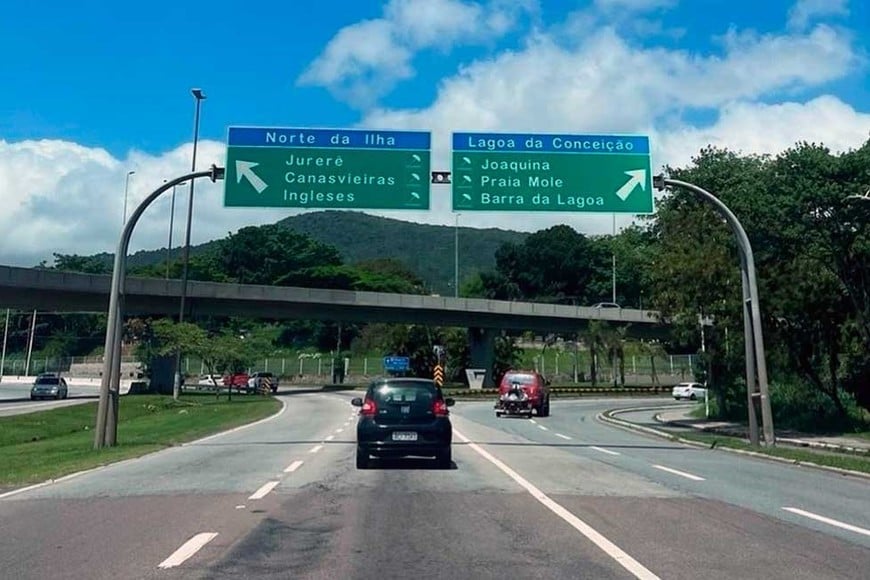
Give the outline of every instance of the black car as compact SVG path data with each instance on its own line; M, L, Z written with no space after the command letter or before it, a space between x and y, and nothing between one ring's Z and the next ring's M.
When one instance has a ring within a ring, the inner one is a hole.
M358 470L369 467L371 457L408 457L412 456L435 457L440 467L447 469L452 466L452 425L450 421L448 407L454 404L454 399L444 397L440 389L432 380L408 378L385 378L373 382L368 388L364 398L356 398L351 401L354 406L361 407L357 429L357 447L356 462Z

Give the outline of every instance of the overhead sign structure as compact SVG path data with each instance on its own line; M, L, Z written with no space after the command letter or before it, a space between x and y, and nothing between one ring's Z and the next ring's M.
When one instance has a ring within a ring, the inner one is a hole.
M653 194L648 136L521 134L453 133L452 175L453 209L457 211L549 211L647 214L653 212Z
M297 208L427 210L430 203L430 168L431 134L426 132L333 129L229 127L228 135L224 206L229 207L276 207Z
M410 361L409 357L399 356L388 356L383 358L384 370L391 372L405 372L409 370L410 366Z

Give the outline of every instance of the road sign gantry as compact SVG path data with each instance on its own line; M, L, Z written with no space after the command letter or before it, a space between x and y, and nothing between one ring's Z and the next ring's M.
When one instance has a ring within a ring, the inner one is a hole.
M452 175L453 211L549 211L647 214L653 212L653 194L649 142L647 136L478 133L453 133Z
M335 129L230 127L228 131L226 176L223 204L227 207L277 207L294 208L422 210L429 209L430 195L431 134L427 132Z

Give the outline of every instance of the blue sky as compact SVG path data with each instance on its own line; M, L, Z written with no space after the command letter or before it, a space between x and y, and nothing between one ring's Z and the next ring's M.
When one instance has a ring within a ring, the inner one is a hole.
M194 104L190 88L201 87L207 95L202 114L200 163L222 163L228 125L347 127L360 125L390 129L421 129L433 131L433 168L448 167L450 131L649 134L655 166L687 164L702 146L713 144L742 151L775 154L801 140L823 142L838 151L862 145L870 133L870 2L855 0L299 0L290 1L154 0L146 4L89 0L44 0L39 3L7 2L0 18L0 191L7 205L0 215L0 263L32 264L58 251L58 235L66 252L112 251L118 231L94 223L120 223L125 174L135 169L129 193L134 204L164 179L189 168ZM294 211L224 209L218 186L202 186L193 241L213 239L245 225L274 222ZM543 214L523 216L485 213L462 215L463 225L531 230L565 222L588 234L608 232L610 216ZM169 208L159 204L137 230L133 249L162 246ZM434 195L430 212L376 213L427 223L454 223L447 197Z
M295 81L341 27L381 16L381 3L374 0L330 0L295 2L177 1L153 0L146 5L125 2L48 0L38 3L8 3L0 27L0 48L6 56L0 66L5 83L0 95L0 137L9 140L57 138L106 149L119 156L134 148L157 153L190 139L192 123L191 87L203 87L208 97L203 109L202 136L223 141L227 125L244 124L287 126L348 126L360 121L361 111L334 98L322 87L298 86ZM686 33L678 38L656 37L657 44L675 49L706 52L718 50L716 37L733 25L765 32L781 30L792 2L785 0L709 0L682 2L660 14ZM455 72L459 65L496 50L517 45L531 25L551 26L563 21L568 13L590 3L573 0L542 0L539 16L525 18L524 26L485 46L462 46L447 54L439 50L424 51L415 58L416 77L400 84L380 102L389 107L425 107L435 98L439 79ZM832 89L846 102L856 106L870 99L866 70L827 86L814 86L805 94ZM851 2L848 16L835 16L830 21L850 28L863 45L870 32L870 12L866 2ZM642 37L631 40L643 45Z

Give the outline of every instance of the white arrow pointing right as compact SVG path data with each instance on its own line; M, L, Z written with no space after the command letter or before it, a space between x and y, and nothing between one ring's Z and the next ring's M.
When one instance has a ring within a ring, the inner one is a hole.
M258 163L240 160L236 160L237 183L240 183L243 177L246 178L258 193L262 193L268 186L260 177L253 172L253 168L259 165Z
M617 190L616 195L624 202L639 184L642 190L646 189L646 169L640 169L627 171L624 173L630 177L626 183Z

